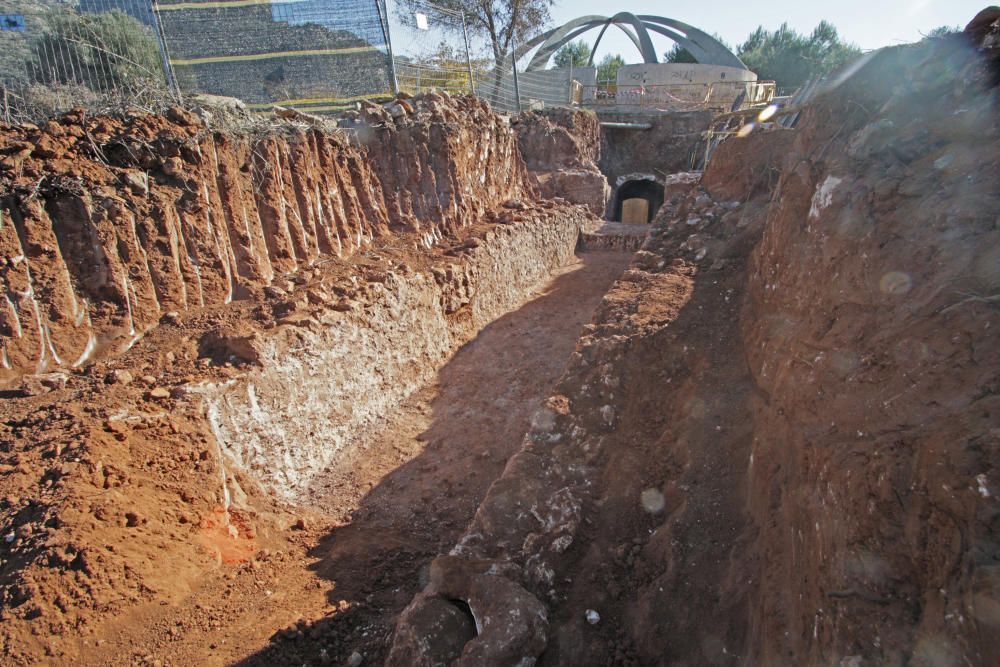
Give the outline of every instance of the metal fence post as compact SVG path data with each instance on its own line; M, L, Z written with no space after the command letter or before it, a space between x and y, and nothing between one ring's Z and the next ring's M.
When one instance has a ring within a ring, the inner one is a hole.
M516 66L516 44L512 35L511 42L511 53L512 67L516 109L517 113L521 113L521 103L518 78Z
M568 90L567 101L572 107L573 99L573 77L574 67L573 62L571 57L569 64Z
M467 64L469 76L470 93L474 96L476 95L473 71L470 52L470 48L465 17L465 12L461 12L463 36L465 47Z
M169 55L158 9L158 3L154 1L152 4L152 15L155 26L154 29L168 88L174 94L176 98L180 99L181 93L170 62Z
M378 10L387 48L389 61L390 79L393 95L398 95L399 91L394 55L390 35L391 31L388 24L387 11L384 0L376 0Z

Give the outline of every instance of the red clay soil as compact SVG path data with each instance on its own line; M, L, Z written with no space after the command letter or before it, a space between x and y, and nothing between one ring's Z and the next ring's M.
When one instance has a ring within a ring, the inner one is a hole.
M367 434L356 456L342 461L315 482L308 505L293 514L256 493L252 479L236 478L254 497L250 514L222 513L214 439L201 415L176 404L167 412L140 379L129 385L104 385L102 370L72 381L66 391L9 403L5 440L8 446L30 434L30 449L15 445L3 481L12 521L31 530L17 536L19 562L5 560L4 573L23 579L10 590L26 599L3 613L27 613L28 623L10 623L4 637L5 664L72 660L85 664L274 664L342 664L357 650L375 664L386 649L394 617L421 586L421 567L464 529L486 489L518 446L537 403L561 372L581 328L607 288L629 260L625 252L591 252L569 266L524 307L492 323L443 368L435 384L413 396L380 431ZM239 326L238 319L259 314L252 304L236 304L178 327L162 326L116 366L157 376L157 385L173 383L171 365L186 367L199 327ZM223 365L210 369L216 377L237 370ZM177 356L177 365L164 362L165 349ZM45 555L43 567L32 566L32 555ZM191 378L207 374L193 365ZM59 394L72 399L51 403ZM48 470L39 481L33 471Z
M413 113L391 121L380 106L365 113L371 123L350 132L293 123L240 133L211 131L197 115L177 107L163 116L136 114L124 118L88 117L81 109L39 126L0 126L0 255L5 259L0 278L0 384L14 382L20 374L79 367L127 348L165 316L257 296L273 281L328 257L349 257L372 242L403 232L418 234L415 245L427 246L479 220L506 200L526 198L533 192L512 131L485 103L473 98L450 99L431 93L412 100Z
M538 188L543 196L563 198L573 203L586 205L595 215L603 217L610 194L610 186L598 167L601 148L601 130L597 115L590 110L559 108L554 107L543 111L529 112L519 115L513 122L522 156L530 173L537 181Z
M0 254L0 342L2 361L0 440L0 651L6 664L77 661L97 665L173 659L185 634L198 631L187 664L247 657L292 620L321 617L328 606L324 573L311 577L302 567L319 559L317 526L347 525L355 502L383 477L396 452L329 472L332 478L349 485L338 505L314 512L280 503L226 457L207 416L199 388L243 378L253 350L242 344L329 325L339 317L362 320L381 296L411 280L423 287L431 314L442 312L452 341L473 336L473 320L505 303L520 303L521 290L571 249L585 211L565 204L517 199L532 192L511 128L479 101L428 95L411 102L412 113L394 121L369 107L357 139L322 127L278 126L256 135L213 132L191 113L176 108L165 117L90 118L75 112L44 126L0 127ZM592 283L566 289L565 320L540 323L567 328L550 341L566 349L623 259L620 255L579 273ZM512 239L545 239L558 228L560 246L510 258ZM484 274L504 276L497 285L480 285L466 273L476 256ZM550 383L565 360L566 350L529 366L547 369ZM504 463L500 455L477 482L485 488ZM543 355L550 335L526 336ZM358 615L387 627L382 610ZM511 400L537 385L519 379ZM468 514L477 502L458 493ZM350 609L367 604L363 597L348 599ZM457 531L468 516L449 518ZM520 404L503 412L520 416Z
M999 310L1000 121L994 71L963 35L875 52L805 110L795 131L779 130L723 143L698 189L677 206L665 206L645 245L603 302L524 445L492 487L457 545L433 562L428 584L401 615L389 660L392 665L468 664L615 665L990 665L1000 649L1000 510L1000 393ZM464 628L457 599L467 604L478 628ZM999 21L990 44L1000 48Z
M332 277L337 285L379 275L403 262L438 270L484 238L494 225L449 228L449 248L414 251L438 211L429 199L404 204L406 221L389 225L376 252L300 272L285 290L168 318L119 360L99 362L49 394L8 400L0 427L3 658L7 663L236 664L547 665L989 665L1000 650L1000 346L996 345L1000 283L1000 120L996 84L1000 21L993 18L976 43L958 35L876 52L805 109L796 130L762 131L721 145L699 187L665 205L627 271L614 283L625 254L583 254L580 268L555 279L546 294L488 326L387 422L364 437L364 448L312 480L309 508L289 509L237 471L232 489L250 496L242 511L223 512L220 460L209 424L182 389L202 379L234 380L242 369L198 349L205 333L225 326L240 330L329 307L298 297ZM16 241L34 260L55 304L61 279L52 241L24 235L54 229L21 221ZM526 226L577 210L549 203L510 206L492 220L524 216ZM111 288L91 305L93 321L121 322L123 295ZM408 163L423 192L435 192L418 143ZM400 142L446 130L447 107L429 125L409 127ZM51 330L76 331L56 306L47 313ZM510 131L493 125L492 145L514 146ZM49 196L65 205L83 196L59 188ZM7 261L4 275L18 277L22 261ZM448 134L447 145L460 154L461 136ZM502 183L482 210L496 209ZM17 363L35 362L27 345Z

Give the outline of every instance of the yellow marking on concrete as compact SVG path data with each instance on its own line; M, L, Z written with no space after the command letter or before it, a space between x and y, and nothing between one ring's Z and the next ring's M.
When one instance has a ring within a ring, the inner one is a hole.
M185 66L214 63L248 61L276 58L309 56L316 55L334 55L371 52L379 50L373 46L349 47L337 49L320 49L297 51L274 52L258 54L251 54L227 56L219 56L189 59L170 59L171 65Z
M264 103L250 103L245 105L251 109L268 109L274 106L287 106L294 107L315 104L337 104L342 105L369 99L386 97L391 98L392 94L388 92L346 97L306 98L303 99L286 100ZM308 107L299 110L306 111L315 110L315 108Z
M167 11L196 9L227 8L235 8L258 5L268 5L272 4L272 0L222 0L213 2L185 2L173 4L161 4L157 3L154 8L158 11ZM274 4L287 4L289 3L276 3Z

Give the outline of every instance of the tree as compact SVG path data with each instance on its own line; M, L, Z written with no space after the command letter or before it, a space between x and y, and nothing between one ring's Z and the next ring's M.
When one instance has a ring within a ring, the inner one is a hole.
M697 59L686 49L675 43L670 50L664 54L664 62L669 63L698 63ZM731 47L717 34L713 33L713 37L727 48Z
M77 13L56 9L45 16L44 30L34 43L32 65L34 77L39 83L82 83L101 93L126 87L134 89L151 84L163 84L163 75L157 44L149 28L130 16L117 10L103 13Z
M698 63L697 59L686 49L675 43L671 49L664 54L664 62L669 63Z
M445 41L441 41L433 52L420 58L412 58L404 56L397 58L396 66L399 89L414 94L430 89L446 90L451 93L463 94L469 92L469 62L466 60L464 50L457 50ZM473 59L471 64L476 81L482 79L489 64L489 60Z
M597 73L597 79L599 84L616 84L618 69L626 63L623 58L617 54L606 54L598 64Z
M826 74L860 56L860 49L852 44L841 41L836 28L827 21L821 21L809 36L799 34L784 23L776 31L769 31L760 26L738 47L737 54L745 64L763 80L775 80L779 89L790 90L800 86L812 77Z
M469 33L487 37L494 60L499 69L509 55L513 44L520 45L535 35L551 21L550 10L555 0L436 0L434 4L455 15L440 12L433 14L436 21L443 29L460 33L462 29L461 14L465 14ZM415 26L415 12L426 14L430 11L423 0L398 0L397 15L404 25Z
M554 57L554 63L556 67L564 68L572 66L575 67L583 67L587 65L589 61L591 53L591 48L584 40L569 42L557 51Z
M926 36L928 38L938 38L945 37L964 31L960 26L939 26L928 32Z

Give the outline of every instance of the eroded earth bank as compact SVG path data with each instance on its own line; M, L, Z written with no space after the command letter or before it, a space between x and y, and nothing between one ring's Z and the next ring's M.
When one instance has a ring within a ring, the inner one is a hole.
M430 94L386 107L368 105L350 131L301 122L223 131L188 110L113 119L74 113L40 127L3 127L0 143L0 341L4 381L0 427L0 647L6 664L543 664L988 665L1000 647L1000 567L997 536L1000 237L996 11L960 34L873 53L801 112L794 131L768 124L719 146L703 176L679 176L646 237L599 232L608 189L599 171L600 130L589 112L526 114L512 124L477 101Z
M834 87L804 110L795 130L761 128L743 140L728 140L712 159L698 189L661 211L646 242L600 306L557 386L533 420L533 427L456 545L430 567L429 584L404 612L396 630L390 664L540 664L985 665L994 662L1000 636L1000 574L997 543L1000 348L996 338L1000 258L996 44L998 10L965 34L877 52L843 74Z

